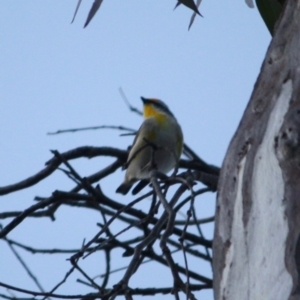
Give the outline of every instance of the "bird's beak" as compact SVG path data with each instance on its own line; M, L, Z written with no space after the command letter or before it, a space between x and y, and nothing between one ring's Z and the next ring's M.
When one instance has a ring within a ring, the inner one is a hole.
M150 99L147 99L143 97L141 97L141 99L144 105L145 104L150 101L148 100Z

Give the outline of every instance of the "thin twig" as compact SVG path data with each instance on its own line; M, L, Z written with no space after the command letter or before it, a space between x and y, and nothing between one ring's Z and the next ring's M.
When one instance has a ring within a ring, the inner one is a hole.
M26 271L29 276L33 281L39 289L41 292L45 293L45 291L42 286L38 279L37 278L30 269L22 258L19 254L14 248L13 246L8 239L4 238L4 240L5 240L16 257Z
M121 86L119 89L118 89L121 96L123 100L127 106L130 110L131 111L138 114L139 115L143 115L143 113L138 109L131 105L122 88Z
M52 297L52 295L54 292L55 291L63 284L66 282L69 277L73 272L75 269L72 265L72 268L67 272L62 280L51 289L49 293L46 294L50 294ZM44 300L48 297L46 296L42 299Z
M54 132L48 132L47 135L56 135L64 133L73 133L83 131L95 130L102 129L113 129L122 131L135 132L137 131L134 129L122 126L106 125L102 125L98 126L94 126L86 127L74 128L68 129L58 130Z
M30 207L26 209L19 215L15 218L6 226L0 231L0 238L2 238L4 237L17 226L30 214L35 211L39 209L45 208L47 206L55 202L56 200L51 197L50 198L33 205Z
M90 147L84 146L86 147L81 147L73 149L69 151L60 154L66 159L64 160L69 160L78 158L82 157L91 158L99 156L109 156L119 158L120 160L125 162L127 158L127 151L125 151L110 147ZM46 163L46 167L34 175L29 177L26 179L14 184L2 187L0 187L0 196L8 194L22 189L27 188L36 184L50 175L58 168L62 161L54 157Z
M141 253L141 251L155 239L159 236L161 229L167 220L168 218L168 213L164 212L160 218L154 226L149 234L141 243L136 246L133 258L132 259L125 274L124 275L120 284L123 285L123 284L127 285L130 278L135 271L137 263ZM179 198L186 189L186 187L182 186L177 190L177 191L171 200L169 205L171 206L171 207L175 205Z

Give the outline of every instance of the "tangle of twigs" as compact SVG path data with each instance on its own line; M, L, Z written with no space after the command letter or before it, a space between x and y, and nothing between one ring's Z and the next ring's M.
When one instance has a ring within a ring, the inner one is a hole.
M36 184L61 170L75 184L69 191L55 190L47 197L36 197L33 204L19 211L1 211L0 218L7 224L0 228L0 237L4 243L8 245L29 276L36 284L38 291L15 286L9 283L0 282L0 286L8 290L6 294L0 292L0 297L7 299L24 299L23 294L42 299L50 298L73 299L113 299L120 294L131 300L134 295L173 294L176 299L184 292L186 299L196 299L195 292L212 287L212 279L202 274L201 270L192 268L189 260L202 261L210 266L212 260L211 253L212 241L204 237L201 226L213 222L214 218L210 216L203 216L195 210L196 203L208 193L216 191L219 169L206 163L195 154L189 147L185 145L185 153L188 159L181 159L178 166L180 173L167 177L161 177L154 169L150 181L152 187L126 204L116 201L102 191L102 181L107 179L126 163L128 151L109 147L81 147L61 153L56 150L52 151L53 156L41 171L19 182L0 188L0 192L2 196L29 188L33 189ZM49 218L55 222L59 211L64 208L70 210L74 208L100 213L102 219L92 237L86 240L76 248L43 248L35 247L11 238L10 234L26 220L32 218ZM57 280L55 286L46 289L39 281L39 277L33 273L21 255L20 251L38 255L67 255L70 263L69 269ZM174 284L169 287L152 287L151 279L147 288L134 288L130 286L131 279L138 274L140 267L153 262L167 268ZM112 157L114 161L95 173L83 177L72 165L73 161L82 158L92 159L103 156ZM92 290L87 294L62 294L56 292L75 274L81 277L76 281ZM84 260L102 252L104 256L102 275L94 276L83 267ZM122 268L112 269L111 264L117 249L122 250L126 265ZM146 199L152 199L149 209L142 209L137 205ZM124 272L120 280L116 282L113 276L117 272ZM188 210L185 220L180 215L183 209ZM130 130L119 126L112 128L122 130ZM122 238L130 232L132 238ZM115 230L114 224L119 224L119 231ZM66 130L71 133L81 129L77 129ZM55 134L67 132L63 130L55 132ZM198 188L197 183L207 186ZM177 260L180 252L182 253L181 260ZM105 125L91 128L106 128Z

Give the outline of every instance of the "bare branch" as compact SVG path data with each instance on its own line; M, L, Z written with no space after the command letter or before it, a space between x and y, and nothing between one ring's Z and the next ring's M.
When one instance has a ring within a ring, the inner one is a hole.
M57 132L48 132L47 135L55 135L65 133L72 133L81 131L85 131L103 129L114 129L122 131L127 131L132 133L136 132L136 130L126 127L122 126L106 125L103 125L99 126L95 126L87 127L75 128L60 130L55 131Z
M119 92L123 100L131 112L137 113L139 115L143 115L143 113L137 108L131 105L122 88L121 86L119 89Z
M20 255L14 248L12 244L8 239L4 238L5 242L6 241L10 248L12 252L13 252L17 259L26 271L29 276L33 281L39 289L40 291L44 293L45 292L41 284L38 279L33 273L25 262Z
M127 152L115 148L107 147L89 147L79 147L61 154L64 159L67 160L75 159L80 157L91 158L99 156L109 156L116 157L123 161L125 161L127 157ZM32 186L40 181L44 179L56 170L61 163L60 159L54 157L46 163L47 166L42 170L36 174L18 183L4 187L0 187L0 195L3 195Z
M128 286L129 280L142 264L154 261L171 269L175 285L167 291L178 298L181 291L185 293L189 299L195 299L190 279L202 283L201 288L208 288L212 286L212 280L189 269L187 262L188 255L211 262L211 257L207 248L212 248L212 241L204 238L201 229L195 234L188 230L188 226L199 226L203 223L212 222L212 218L206 218L197 220L195 216L192 222L189 216L185 223L176 219L177 212L190 201L195 201L195 197L215 189L218 179L219 168L204 163L191 149L188 153L192 160L181 160L179 165L190 169L178 175L174 172L170 178L155 171L156 165L152 160L153 175L151 181L153 190L125 205L114 200L104 194L100 186L100 181L113 173L124 164L127 159L128 152L109 147L80 147L63 153L53 150L54 157L47 162L43 170L25 181L6 187L0 188L0 193L7 193L31 186L50 175L56 169L61 170L70 179L76 183L69 192L63 191L54 191L50 197L34 197L38 202L23 211L1 212L0 218L14 218L0 233L0 238L4 238L12 247L16 246L32 253L55 254L62 254L71 253L70 261L72 265L61 280L55 285L49 293L39 293L12 287L12 290L48 298L76 299L76 297L94 299L99 298L104 299L113 298L118 295L123 295L128 299L137 294L147 294L151 289L133 289ZM7 234L28 217L49 217L54 221L54 213L63 206L85 208L100 212L102 217L99 231L79 249L40 249L6 238ZM70 160L82 158L92 158L99 156L109 156L114 157L115 161L97 172L86 177L82 177L71 164ZM97 290L96 293L84 295L59 295L54 293L75 271L85 277L85 281L78 278L78 282ZM111 270L110 262L112 258L113 249L122 249L124 257L132 256L129 265L124 268L125 272L121 281L112 288L107 288L111 274L123 269ZM82 260L99 251L103 251L105 258L104 265L105 271L101 283L95 281L100 276L92 277L81 264ZM150 196L152 200L145 212L134 207L137 203ZM133 228L138 230L142 233L129 240L122 240L123 234ZM183 251L185 263L174 263L173 254L179 251ZM115 233L111 233L110 228L113 222L123 222L122 229ZM177 192L167 201L170 186L178 184ZM192 191L193 185L199 181L210 187ZM159 239L163 254L156 254L153 248ZM192 248L197 245L203 245L206 249L206 254ZM191 190L192 194L184 199L180 199L187 189ZM174 240L175 236L184 238L181 243ZM156 151L155 145L146 142L146 147L152 147ZM181 275L187 277L187 283L183 283ZM153 288L152 292L156 294L162 290ZM162 206L164 210L161 215L157 214ZM97 182L96 188L92 185ZM169 247L175 248L172 252ZM183 225L183 229L177 227Z
M57 200L51 197L34 205L33 205L27 209L26 209L18 216L14 219L6 226L0 231L0 238L2 238L4 237L12 230L18 225L29 215L39 209L41 209L55 202Z

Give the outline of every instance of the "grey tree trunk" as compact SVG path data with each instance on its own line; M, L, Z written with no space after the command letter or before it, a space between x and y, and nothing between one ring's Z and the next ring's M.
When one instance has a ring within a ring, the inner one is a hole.
M269 48L251 98L238 129L231 142L223 164L219 184L216 217L216 223L213 250L214 250L214 290L215 300L293 300L300 299L300 149L300 0L288 0L283 14L278 22L274 37Z

